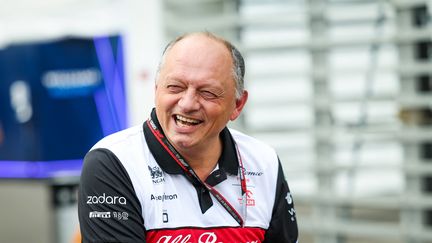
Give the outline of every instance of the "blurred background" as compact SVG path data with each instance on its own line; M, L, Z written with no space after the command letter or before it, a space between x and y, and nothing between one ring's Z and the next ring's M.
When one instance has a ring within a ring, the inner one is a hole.
M302 243L409 243L432 242L432 25L431 20L432 2L428 0L118 0L48 0L42 1L20 0L0 0L0 217L0 242L11 243L31 242L52 243L72 243L78 229L76 193L83 156L98 139L123 128L143 123L153 106L154 75L163 47L174 37L185 32L209 30L227 38L237 45L246 59L246 84L250 98L244 113L232 126L261 139L275 147L281 159L296 205Z

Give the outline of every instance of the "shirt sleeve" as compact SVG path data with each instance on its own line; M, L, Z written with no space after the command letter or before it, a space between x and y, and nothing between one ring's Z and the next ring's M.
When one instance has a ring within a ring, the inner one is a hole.
M85 157L80 181L78 201L78 212L81 232L83 242L145 242L145 231L141 205L136 195L131 181L127 172L118 159L112 152L106 149L97 149L89 152Z
M296 243L298 239L298 231L296 215L293 200L286 180L285 179L282 167L279 160L278 176L277 181L275 203L273 209L271 221L268 230L266 231L265 238L264 242L269 243Z

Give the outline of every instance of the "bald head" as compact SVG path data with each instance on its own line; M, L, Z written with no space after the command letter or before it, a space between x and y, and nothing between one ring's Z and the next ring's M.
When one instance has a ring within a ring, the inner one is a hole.
M165 63L168 54L174 46L183 41L187 39L190 41L194 41L197 45L203 41L210 41L214 42L214 45L220 44L224 47L230 57L231 61L232 79L234 80L236 89L236 98L239 99L242 95L244 91L244 79L245 69L244 60L241 54L236 47L226 40L213 34L209 32L197 32L195 33L189 33L178 37L169 43L165 48L163 55L159 64L156 80L158 80L160 71Z

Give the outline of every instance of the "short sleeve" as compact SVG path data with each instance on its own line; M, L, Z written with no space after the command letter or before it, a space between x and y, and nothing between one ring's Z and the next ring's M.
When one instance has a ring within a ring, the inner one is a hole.
M89 152L85 157L80 181L78 201L78 211L80 226L83 242L145 242L145 231L142 213L141 205L136 195L131 181L127 172L118 159L110 150L104 149L97 149Z
M292 196L289 189L287 181L285 179L282 167L279 160L278 175L276 189L275 203L273 207L272 218L268 229L265 235L265 242L272 243L296 243L298 236L298 229L296 216Z

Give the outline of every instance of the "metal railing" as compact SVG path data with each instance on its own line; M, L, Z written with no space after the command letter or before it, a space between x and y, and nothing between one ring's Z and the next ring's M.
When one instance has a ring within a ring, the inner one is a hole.
M245 56L247 68L246 87L250 93L250 99L241 120L233 125L265 141L275 147L282 161L296 203L301 237L300 242L332 243L377 242L432 242L432 229L428 222L428 212L432 211L432 194L424 190L425 178L432 177L432 159L421 155L432 141L432 124L426 110L432 107L432 91L420 92L415 88L419 76L428 77L432 76L432 57L423 61L417 58L419 42L424 46L431 41L432 34L430 22L418 27L412 23L420 8L430 8L427 0L299 0L286 1L226 0L194 0L182 1L164 0L167 39L179 33L197 30L209 30L225 36L237 44Z

